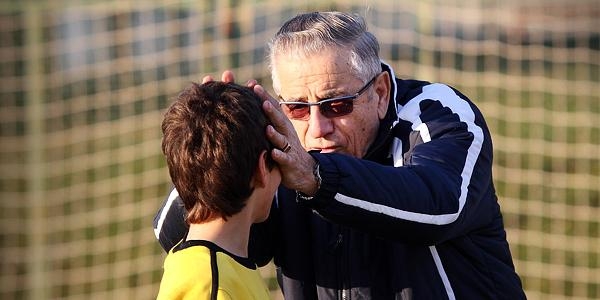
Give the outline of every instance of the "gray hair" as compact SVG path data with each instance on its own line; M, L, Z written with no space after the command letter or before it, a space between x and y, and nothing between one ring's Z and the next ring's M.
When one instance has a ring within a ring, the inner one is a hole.
M366 22L361 16L340 12L313 12L298 15L285 23L270 42L268 46L269 50L268 57L273 84L273 88L278 92L280 85L275 75L275 59L277 54L293 54L305 57L316 54L325 49L339 47L350 50L349 61L354 75L365 82L381 72L381 64L379 56L379 44L375 36L367 30Z

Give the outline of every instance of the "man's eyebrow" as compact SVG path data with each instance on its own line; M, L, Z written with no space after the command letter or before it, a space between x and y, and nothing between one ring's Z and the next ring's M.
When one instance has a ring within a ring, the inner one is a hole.
M331 90L327 91L322 94L316 96L316 101L319 101L337 97L348 96L349 96L353 95L338 89L334 89L336 90ZM293 102L309 102L308 97L304 96L297 97L285 98L278 94L278 98L282 101Z
M282 97L281 95L278 95L278 99L282 101L291 102L308 102L307 98L306 97L290 98L287 99Z
M352 95L348 93L339 89L334 89L325 92L322 94L317 95L317 100L324 100L332 98L345 96L349 96Z
M318 101L319 100L322 100L336 97L343 96L343 93L339 92L327 92L327 93L320 95L317 96Z

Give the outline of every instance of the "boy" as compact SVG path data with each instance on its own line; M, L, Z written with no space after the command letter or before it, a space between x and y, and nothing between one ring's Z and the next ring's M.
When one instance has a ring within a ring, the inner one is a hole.
M255 263L248 259L248 244L250 228L253 223L262 222L267 218L274 195L281 180L280 171L270 157L271 146L265 133L268 120L261 109L262 101L251 89L231 83L210 82L203 84L192 84L181 92L165 114L162 126L163 135L162 150L166 158L170 176L184 204L189 231L186 237L169 251L164 263L164 271L157 299L254 299L269 299L269 292L257 269Z

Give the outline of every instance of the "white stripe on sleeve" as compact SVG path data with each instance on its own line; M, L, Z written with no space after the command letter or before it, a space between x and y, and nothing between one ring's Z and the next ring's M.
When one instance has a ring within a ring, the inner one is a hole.
M161 213L155 229L154 227L154 232L157 239L159 239L160 233L161 232L164 221L175 200L179 195L177 190L173 189L169 195L167 202L166 202L161 211Z

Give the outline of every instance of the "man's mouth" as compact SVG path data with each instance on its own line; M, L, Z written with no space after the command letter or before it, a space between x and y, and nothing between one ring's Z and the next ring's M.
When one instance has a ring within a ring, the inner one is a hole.
M330 153L337 152L338 148L336 147L330 147L326 148L314 149L316 152L325 153Z

